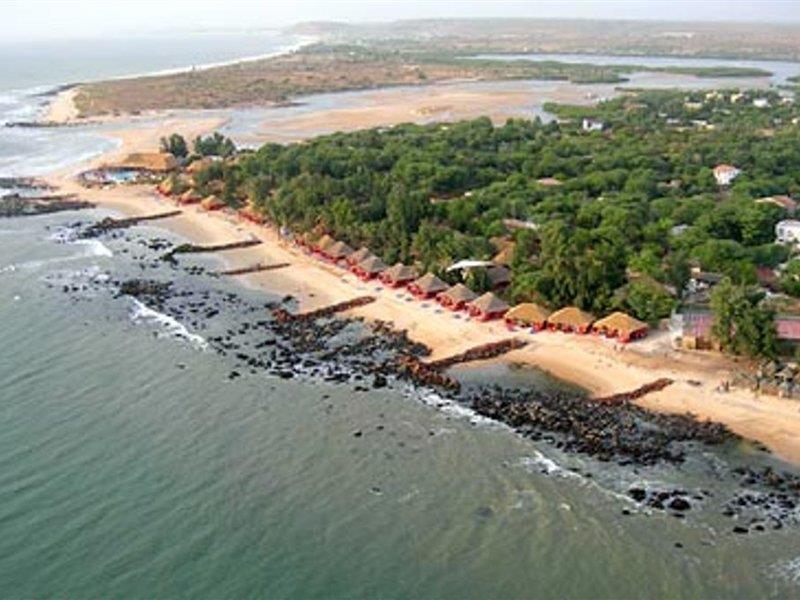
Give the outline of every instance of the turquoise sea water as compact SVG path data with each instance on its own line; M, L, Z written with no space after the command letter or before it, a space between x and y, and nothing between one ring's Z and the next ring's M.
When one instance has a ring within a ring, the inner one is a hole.
M794 595L795 560L800 554L800 540L792 529L742 537L731 534L731 521L721 517L715 500L698 504L685 520L641 511L623 495L628 486L640 484L710 489L722 499L732 488L719 474L719 465L748 459L738 447L703 452L679 470L660 467L634 470L558 453L549 443L534 443L456 407L434 408L435 401L411 392L385 390L356 393L353 386L284 380L260 374L229 381L230 360L202 347L202 328L183 330L141 314L130 297L115 297L103 281L141 274L138 258L146 253L134 238L162 235L158 230L138 228L129 240L59 244L56 226L72 222L74 215L5 220L0 231L0 390L0 597L268 597L507 598L538 597L753 597ZM156 267L146 276L175 282L179 289L232 291L257 303L260 293L205 277ZM214 266L213 259L196 259L198 264ZM531 382L516 372L519 386Z
M64 244L63 228L75 221L99 219L105 213L87 212L0 221L0 598L244 598L501 598L798 597L800 581L800 543L797 526L745 536L732 534L733 521L720 515L720 504L739 488L726 474L730 465L763 463L770 460L741 445L696 450L683 467L626 468L562 454L551 444L522 439L505 427L482 420L464 408L409 389L357 391L352 383L336 385L306 379L286 380L260 373L229 380L233 363L204 346L213 330L188 322L176 323L115 293L105 280L141 276L140 257L154 256L139 241L168 234L156 228L136 228L124 239ZM624 493L633 485L664 489L709 490L713 496L695 504L685 519L640 509ZM231 283L162 266L144 270L146 276L173 283L179 289L233 293L253 303L264 302L264 294ZM541 386L555 385L539 373L480 366L455 371L468 384L485 381ZM80 149L97 151L95 132L54 130L57 148L72 161ZM52 151L27 138L27 162L46 168ZM231 326L251 318L232 305L220 318ZM218 267L216 259L199 257L192 263ZM14 137L0 137L10 152L16 148Z

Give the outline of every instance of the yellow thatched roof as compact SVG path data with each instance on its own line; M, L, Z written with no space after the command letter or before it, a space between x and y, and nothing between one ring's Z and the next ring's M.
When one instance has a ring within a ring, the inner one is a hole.
M504 301L491 292L487 292L471 302L470 301L470 306L483 312L488 313L495 313L507 310L510 306Z
M432 273L426 273L426 274L414 281L413 285L423 292L428 294L441 292L449 288L448 284Z
M326 234L319 238L319 239L316 243L316 247L321 250L325 250L337 242L329 235Z
M535 303L521 303L510 309L506 314L506 318L527 324L542 323L547 320L551 313L549 310Z
M565 307L552 313L547 319L549 323L557 325L576 327L586 327L594 323L595 317L589 313L587 313L574 306Z
M393 281L406 281L415 277L416 277L416 270L411 266L403 265L405 264L399 262L386 270L383 275Z
M502 247L492 259L492 262L499 265L506 265L510 264L513 258L515 249L515 242L509 242Z
M476 299L477 295L473 291L463 284L459 283L442 292L442 295L452 301L461 302L470 302Z
M152 153L141 152L137 153L132 153L127 156L115 166L121 168L140 169L163 172L175 169L178 164L176 159L171 153L160 153L154 152Z
M384 271L387 267L385 263L377 256L371 256L362 261L358 265L358 267L365 272L371 274L378 273Z
M203 199L201 203L202 208L209 210L220 208L225 206L225 203L216 196L212 194Z
M614 331L624 335L628 335L647 328L647 324L625 313L617 311L595 322L593 326L596 330Z
M326 253L332 257L337 259L344 258L353 253L353 249L344 242L338 241L329 246L326 250Z
M180 197L180 201L185 201L200 200L201 197L195 189L191 188L182 193Z
M350 255L347 259L351 261L356 265L372 255L371 251L366 247L361 247Z

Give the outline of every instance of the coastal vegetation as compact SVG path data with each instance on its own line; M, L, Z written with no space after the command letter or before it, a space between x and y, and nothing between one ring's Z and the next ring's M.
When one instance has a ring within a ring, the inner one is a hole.
M682 57L704 57L791 60L800 60L800 26L791 23L681 22L609 20L511 18L464 19L417 19L375 23L318 22L299 24L290 29L290 33L313 36L331 42L344 43L356 41L377 45L395 46L398 40L408 40L409 45L454 49L469 54L494 52L515 53L566 53L641 56L652 55Z
M411 125L330 135L299 144L268 144L233 161L216 161L194 176L201 193L219 193L234 206L246 202L275 222L297 232L324 231L354 247L367 246L387 263L414 263L452 282L454 277L444 269L459 259L491 259L504 252L513 277L504 294L512 302L532 300L553 307L573 305L600 315L618 308L651 323L666 316L682 301L693 270L717 273L727 281L710 305L718 315L716 333L731 352L768 356L775 353L769 310L763 306L762 293L751 293L762 270L786 269L778 284L788 296L798 296L792 247L775 242L774 225L787 216L787 209L759 198L800 192L800 147L796 144L798 108L774 92L726 93L654 91L634 93L590 107L551 105L560 122L512 119L500 127L483 118L451 124ZM728 186L719 186L711 169L719 163L735 164L743 172ZM478 292L487 287L486 278L476 269L469 282ZM587 131L582 120L591 118L603 124L603 131Z
M318 43L306 46L294 52L262 60L171 74L114 80L81 85L73 100L79 113L83 117L168 109L205 109L240 106L261 106L287 103L307 94L397 86L415 86L454 80L475 80L490 81L524 79L567 81L580 84L627 82L626 75L636 71L653 71L709 77L736 77L769 76L769 72L758 69L731 67L650 67L626 65L577 64L549 61L510 60L503 57L473 58L481 49L463 50L457 44L444 41L422 44L413 40L394 40L390 42L348 43Z

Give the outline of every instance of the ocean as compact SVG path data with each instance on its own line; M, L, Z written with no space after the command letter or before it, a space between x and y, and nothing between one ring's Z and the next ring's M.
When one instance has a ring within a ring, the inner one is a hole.
M747 535L732 533L735 522L721 514L722 503L741 489L728 472L733 465L783 465L742 444L695 449L683 466L624 467L562 452L551 442L534 442L431 393L398 386L365 391L353 381L337 384L300 376L289 379L258 372L231 378L237 359L212 350L212 339L257 319L272 296L198 271L159 263L149 241L160 237L173 244L180 239L158 227L136 227L116 237L77 241L73 235L79 226L108 215L102 210L0 220L0 598L152 598L470 598L797 597L800 583L800 543L796 524ZM23 140L0 134L0 156L17 156L13 174L31 174L103 149L102 131L79 129L35 130ZM142 276L169 283L188 294L186 317L178 320L117 291L116 281ZM626 493L633 485L653 489L681 489L699 497L683 518L635 504ZM559 384L534 371L505 372L485 365L454 372L469 386L479 380L542 388ZM227 309L210 320L196 315L189 303L196 297L225 298ZM219 258L200 256L180 260L182 267L220 268ZM141 62L135 71L167 67Z

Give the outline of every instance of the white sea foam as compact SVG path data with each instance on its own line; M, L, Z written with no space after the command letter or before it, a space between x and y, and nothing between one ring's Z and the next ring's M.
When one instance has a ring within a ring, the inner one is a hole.
M175 319L170 316L154 310L135 298L131 298L134 305L131 316L132 321L145 321L154 322L160 325L166 335L185 340L198 349L205 350L208 348L208 343L202 336L190 332L185 326Z
M795 584L800 584L800 556L780 562L774 565L771 570L773 575Z
M98 240L93 240L76 240L71 244L77 245L86 246L87 250L83 256L88 257L113 257L113 252L104 244Z
M478 425L507 427L505 425L494 420L481 415L469 407L458 402L444 397L433 391L424 391L419 397L424 404L434 407L447 414L461 418L467 419L472 423Z
M580 479L585 479L584 477L560 465L556 461L535 449L533 456L526 456L521 458L520 463L522 466L530 470L536 470L548 475L557 475L565 477Z

